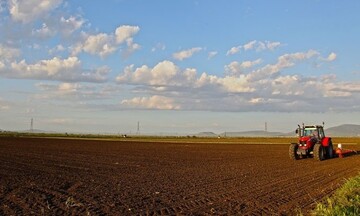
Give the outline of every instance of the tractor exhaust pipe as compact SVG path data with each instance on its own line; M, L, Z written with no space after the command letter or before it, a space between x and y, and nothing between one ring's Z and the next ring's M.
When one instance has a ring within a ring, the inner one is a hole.
M298 130L297 128L296 133L300 139L301 135L301 128L299 124L298 125Z

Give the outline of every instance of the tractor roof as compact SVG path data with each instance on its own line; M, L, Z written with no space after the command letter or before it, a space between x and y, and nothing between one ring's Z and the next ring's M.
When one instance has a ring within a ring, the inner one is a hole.
M310 128L308 129L313 128L315 128L313 129L318 128L323 128L323 126L321 125L306 125L308 126L304 126L304 128Z

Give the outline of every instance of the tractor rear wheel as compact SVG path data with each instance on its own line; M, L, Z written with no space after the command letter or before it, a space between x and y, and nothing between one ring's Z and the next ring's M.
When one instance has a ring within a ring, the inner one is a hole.
M330 141L328 146L326 150L327 150L327 158L329 159L333 158L333 145L331 141Z
M324 147L320 144L315 144L313 150L313 154L315 159L319 161L321 161L325 159L325 151Z
M299 155L297 154L298 146L297 144L292 143L289 148L289 155L290 159L294 160L298 160L299 159Z

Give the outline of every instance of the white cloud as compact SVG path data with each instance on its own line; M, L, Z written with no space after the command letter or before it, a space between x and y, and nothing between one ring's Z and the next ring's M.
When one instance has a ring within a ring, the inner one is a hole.
M234 47L233 47L229 50L228 50L226 55L229 56L229 55L233 55L240 52L242 50L246 51L253 50L259 51L268 50L273 50L282 45L281 44L280 42L263 41L265 42L254 40L242 45Z
M233 55L239 52L240 52L240 51L242 47L240 46L236 46L238 47L233 47L228 51L227 52L226 56L227 55L228 56L229 55Z
M125 58L129 57L130 55L141 48L142 47L138 44L133 42L133 38L128 38L126 41L127 47L125 51L123 52L122 56Z
M66 92L76 92L79 87L80 87L82 86L78 83L61 83L59 86L59 91Z
M239 93L254 92L256 89L253 88L246 77L247 76L241 75L238 77L227 76L223 78L216 78L216 82L222 86L227 92L232 93Z
M251 41L243 45L243 48L245 51L254 49L254 48L257 43L257 42L258 41L255 40Z
M78 54L83 51L93 55L98 55L101 57L105 57L113 53L118 50L121 44L125 42L127 47L123 53L123 56L126 57L133 53L135 51L141 48L140 44L134 43L132 36L133 36L141 29L137 26L121 26L116 29L115 34L111 33L112 34L101 33L94 35L89 35L83 34L83 41L71 47L71 54L74 56Z
M9 0L9 11L12 19L16 21L19 21L25 23L32 22L32 21L45 15L51 11L52 10L58 7L62 2L62 0Z
M117 47L115 47L113 39L113 37L108 35L104 33L99 33L101 34L94 35L90 35L86 40L83 45L83 50L88 53L95 55L100 55L98 56L104 57L116 51Z
M212 51L208 53L208 59L211 59L217 55L219 53L216 51Z
M36 37L43 38L48 38L54 36L56 33L56 31L52 29L50 29L46 23L43 23L41 28L39 29L33 29L32 31L32 35Z
M81 68L81 61L76 57L70 57L66 59L61 59L56 57L48 60L42 60L34 64L29 64L24 60L17 62L13 62L7 67L3 68L0 72L3 76L11 78L28 79L53 80L65 81L74 82L80 81L87 82L103 82L107 80L107 76L109 69L105 67L101 67L94 70L85 70Z
M335 60L336 60L337 56L337 54L333 52L331 52L326 59L323 60L330 62L331 62Z
M254 67L254 66L259 64L263 61L260 59L256 59L258 60L250 61L246 61L239 63L241 62L234 61L224 67L225 68L225 72L233 75L242 74L245 69L248 69Z
M265 42L259 41L254 40L249 42L248 43L243 45L243 47L245 51L252 50L260 51L267 50L273 50L281 45L281 43L280 42L276 42L264 41Z
M20 56L21 53L19 49L14 48L2 45L1 43L0 46L0 62L2 61L6 62L11 61Z
M121 84L134 85L133 93L138 94L135 98L123 101L123 105L132 105L132 108L149 108L148 104L152 95L165 97L173 99L179 108L189 110L252 111L250 110L287 112L300 111L309 111L313 112L344 109L355 101L360 98L360 83L354 82L339 82L335 75L305 77L300 75L287 75L285 69L297 66L298 63L309 61L310 59L319 60L320 53L314 50L309 50L305 52L290 53L279 56L275 64L268 64L257 69L251 69L262 62L260 58L253 61L233 62L223 68L229 73L223 77L204 73L198 75L196 69L181 69L171 61L160 62L152 68L146 65L137 68L133 65L126 67L123 73L117 77L117 82ZM145 98L142 94L151 95ZM339 100L344 101L339 104Z
M115 32L116 40L117 43L119 44L123 43L130 38L131 38L138 33L140 29L139 26L134 26L124 25L119 27L118 27Z
M162 96L154 95L155 96L147 97L137 97L127 100L123 100L122 99L121 104L126 106L127 107L131 108L150 109L170 110L173 110L180 109L180 106L176 104L172 98L170 98Z
M284 68L289 67L294 65L296 61L300 61L312 58L312 57L320 55L318 54L320 53L314 50L309 50L306 52L300 52L288 54L285 54L279 57L277 65L281 68Z
M254 71L250 74L248 75L250 80L255 81L255 80L268 79L269 77L274 75L278 73L283 69L295 66L295 63L299 61L303 61L319 55L320 54L316 51L314 50L310 50L306 52L300 52L288 54L285 54L279 57L278 56L278 60L276 64L269 64L261 68Z
M79 16L71 16L68 18L63 17L58 17L54 16L56 17L50 17L44 22L43 22L41 27L39 28L32 29L31 33L31 37L32 36L42 39L47 39L51 38L60 33L62 37L63 36L68 37L74 32L81 28L85 22L85 20Z
M39 91L32 97L38 100L43 100L49 102L49 100L66 102L67 101L73 105L77 104L81 106L89 101L94 101L107 100L110 98L114 98L119 92L120 88L117 86L112 86L108 84L88 83L70 83L66 82L62 83L43 82L35 84L35 86Z
M164 61L159 63L153 68L149 68L148 66L144 65L139 68L134 69L134 65L127 66L124 71L124 75L120 75L116 78L117 82L122 83L142 84L157 85L177 85L178 81L176 78L179 73L179 68L172 62L168 61Z
M60 44L58 45L53 48L49 50L49 54L52 55L56 53L65 51L67 49L62 45Z
M352 82L354 83L346 82L337 83L333 82L326 82L328 83L324 83L324 96L327 97L350 97L354 95L352 94L359 94L360 92L360 83L358 82Z
M212 88L216 88L220 91L237 92L248 92L253 90L250 86L246 77L245 76L233 77L228 76L223 78L217 76L211 75L204 73L198 78L196 76L196 70L194 69L188 68L182 71L172 62L168 61L164 61L159 63L153 68L149 68L148 66L144 65L138 68L134 69L134 65L131 65L125 68L124 73L120 75L116 78L117 82L123 84L130 84L150 86L159 86L182 87L188 87L191 89L197 89L212 86Z
M307 89L307 91L309 91L309 95L306 96L311 97L315 97L319 96L315 93L319 92L315 89L311 87L309 89L305 88L306 84L302 81L301 77L297 75L288 75L284 76L280 76L272 80L271 83L272 90L271 94L274 95L295 95L293 96L299 95L303 95ZM312 89L311 91L308 90Z
M85 21L82 17L78 16L70 16L69 18L61 17L60 20L60 29L61 33L67 36L68 36L74 32L82 27L85 22Z
M192 57L194 53L201 51L203 49L200 47L194 47L196 48L192 48L187 50L183 50L179 52L174 53L173 56L174 59L182 61L183 60L187 58L188 58Z
M272 42L266 41L266 48L270 50L273 50L278 47L282 45L281 44L280 42Z

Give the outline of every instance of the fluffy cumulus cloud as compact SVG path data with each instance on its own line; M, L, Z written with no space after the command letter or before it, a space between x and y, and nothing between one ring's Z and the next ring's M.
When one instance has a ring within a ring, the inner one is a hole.
M106 64L116 62L111 58L119 54L125 59L143 47L135 40L140 31L140 27L135 25L115 25L113 31L107 32L92 28L91 23L80 14L70 14L66 9L66 3L62 0L0 0L0 11L3 16L0 20L1 33L0 38L0 78L43 80L35 85L37 92L31 95L35 100L54 101L64 103L81 105L90 102L103 107L111 103L111 109L143 109L234 111L282 111L286 112L299 111L359 111L360 107L356 102L360 100L360 83L356 81L341 81L333 74L305 76L298 64L320 65L316 70L320 70L324 66L333 64L338 57L334 51L324 55L313 49L305 51L282 54L270 62L266 62L267 57L253 57L263 51L272 51L282 46L281 42L252 40L230 48L226 53L227 57L239 53L253 55L251 60L238 59L223 63L223 71L218 71L214 74L198 70L197 65L185 66L187 62L182 62L207 48L195 47L167 54L165 44L159 43L153 48L147 47L149 51L163 51L164 56L170 56L174 61L167 59L151 63L141 64L131 61L119 62L124 59L118 58L119 64L126 64L115 79L116 84L108 80L114 75ZM210 65L223 60L217 51L207 51L205 58ZM9 109L10 103L0 98L0 111ZM145 57L143 62L149 62L149 58Z
M179 86L186 85L192 80L193 80L196 73L196 69L191 69L189 68L182 71L171 61L164 61L159 63L155 67L151 68L146 65L144 65L138 68L134 68L134 65L127 66L124 71L124 73L119 75L116 79L117 82L123 84L127 84L161 86L168 86L166 85Z
M203 49L200 47L196 47L186 50L184 50L177 52L173 54L173 58L177 60L181 61L188 58L192 57L195 53L200 51Z
M246 70L251 68L261 63L263 61L260 59L256 59L258 60L250 61L246 61L242 62L234 61L224 67L226 73L234 75L241 74Z
M115 32L116 40L117 43L119 44L123 43L127 40L131 38L139 32L140 30L139 26L136 26L124 25L119 27L118 27Z
M9 67L5 67L0 70L0 74L8 78L27 79L54 80L66 81L73 82L102 82L106 81L109 70L108 68L101 67L94 70L86 70L82 69L81 61L76 57L70 57L65 59L55 58L47 60L42 60L33 64L28 64L24 59L19 62L12 62Z
M55 8L59 6L62 2L62 0L9 0L8 5L9 3L9 12L13 20L25 23L34 21L36 19L41 17L45 15Z
M126 99L121 101L121 105L123 105L126 107L130 108L149 109L173 110L180 109L180 106L175 103L174 99L162 96L154 95L155 96L147 97L137 97L130 99Z
M317 77L308 77L300 75L286 75L285 69L293 67L302 62L319 60L321 54L313 49L305 52L290 53L279 56L276 62L260 66L263 60L257 59L253 61L233 62L225 66L224 76L211 75L205 72L198 74L195 68L182 69L171 61L163 61L152 67L145 65L138 67L131 65L126 67L124 71L117 78L117 83L133 86L135 91L153 95L155 98L141 96L122 101L122 105L130 106L134 108L149 109L171 109L176 105L179 109L200 110L245 111L257 110L262 111L318 111L341 110L344 104L349 105L354 98L360 99L360 84L355 82L349 83L337 81L336 76L332 75ZM156 100L163 100L165 104L172 104L167 107L161 106L147 105ZM175 105L169 102L170 98L176 101ZM338 101L344 101L340 106Z
M121 44L126 44L127 47L123 53L125 57L129 56L130 54L139 49L140 49L140 45L133 42L133 36L141 29L137 26L132 26L124 25L126 26L121 26L116 29L114 33L106 34L108 33L101 33L93 35L84 35L83 41L72 47L72 55L76 55L83 51L84 52L94 55L98 55L101 57L105 57L113 53L118 50Z
M253 91L245 76L235 77L225 76L227 77L220 77L213 75L208 75L207 73L203 73L197 78L197 72L194 68L189 68L182 70L172 62L168 61L164 61L151 68L145 65L135 69L133 64L125 68L124 73L119 75L116 80L120 84L142 85L147 86L166 87L170 88L177 87L182 87L183 91L195 90L198 91L204 90L209 88L211 89L215 88L219 91L238 92L246 92ZM162 90L164 88L156 88Z
M108 35L104 33L99 33L101 34L94 35L90 35L85 41L83 45L83 51L84 51L91 54L96 55L98 54L99 56L103 57L112 53L117 49L113 42L113 37Z
M91 23L87 20L83 18L81 14L71 14L67 7L67 3L62 0L7 0L1 2L1 15L5 16L0 21L1 34L0 41L0 76L8 78L25 79L52 80L66 82L103 82L107 81L110 70L106 63L101 62L105 58L115 53L119 50L124 58L126 58L142 47L134 40L134 36L140 31L140 26L120 25L115 28L113 32L106 33L91 29ZM90 64L91 68L85 68L82 62L87 56L82 53L89 54L103 59L97 59Z

